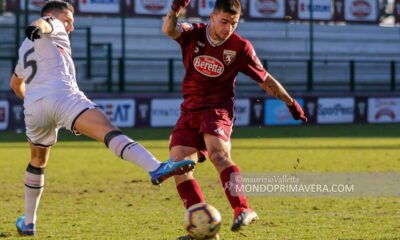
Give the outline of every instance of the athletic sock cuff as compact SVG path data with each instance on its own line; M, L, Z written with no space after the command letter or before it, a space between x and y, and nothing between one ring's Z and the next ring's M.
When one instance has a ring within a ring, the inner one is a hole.
M29 162L27 169L26 170L26 171L33 174L39 175L43 175L44 173L44 168L40 168L32 166Z

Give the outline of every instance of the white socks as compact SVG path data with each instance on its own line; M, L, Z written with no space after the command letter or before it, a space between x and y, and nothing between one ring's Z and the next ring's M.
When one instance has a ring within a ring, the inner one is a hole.
M109 140L108 145L111 151L121 158L129 161L136 164L144 169L149 172L156 170L160 166L160 162L148 151L144 147L127 136L122 134L114 136Z
M29 164L25 176L25 224L36 223L36 213L39 203L44 187L44 168L36 168Z

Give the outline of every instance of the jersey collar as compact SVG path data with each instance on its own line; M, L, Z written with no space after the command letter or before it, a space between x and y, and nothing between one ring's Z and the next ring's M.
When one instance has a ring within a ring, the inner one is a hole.
M212 47L216 47L221 45L226 42L229 38L222 41L216 44L215 45L211 39L211 36L209 34L209 26L211 25L207 25L206 30L206 36L209 43Z

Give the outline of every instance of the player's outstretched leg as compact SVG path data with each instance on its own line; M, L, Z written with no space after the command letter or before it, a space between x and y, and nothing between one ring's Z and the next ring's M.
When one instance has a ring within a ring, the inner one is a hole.
M17 219L16 224L17 231L18 231L20 235L25 236L34 236L36 232L36 229L34 224L32 223L25 225L25 215L23 215Z
M146 149L140 144L118 130L112 130L105 135L104 141L107 147L122 159L127 160L141 167L150 173L151 181L154 185L158 185L168 178L175 175L180 175L188 172L192 170L195 166L195 162L191 160L185 160L177 162L170 160L164 162L160 162Z
M117 156L123 159L133 163L144 169L150 174L152 183L157 185L171 176L186 173L194 168L195 162L190 160L187 160L177 163L170 161L163 163L159 161L145 148L140 144L132 139L117 128L111 123L105 114L98 109L94 108L83 112L76 120L71 128L76 132L81 133L98 141L104 141L105 145Z

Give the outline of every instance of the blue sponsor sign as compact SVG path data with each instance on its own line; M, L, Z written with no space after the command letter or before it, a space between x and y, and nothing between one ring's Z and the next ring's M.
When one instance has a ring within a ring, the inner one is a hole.
M267 99L266 101L265 99L264 116L264 124L267 125L297 125L301 124L301 120L294 120L291 115L285 103L279 100L273 99ZM296 99L300 105L301 106L303 107L304 103L303 99Z

